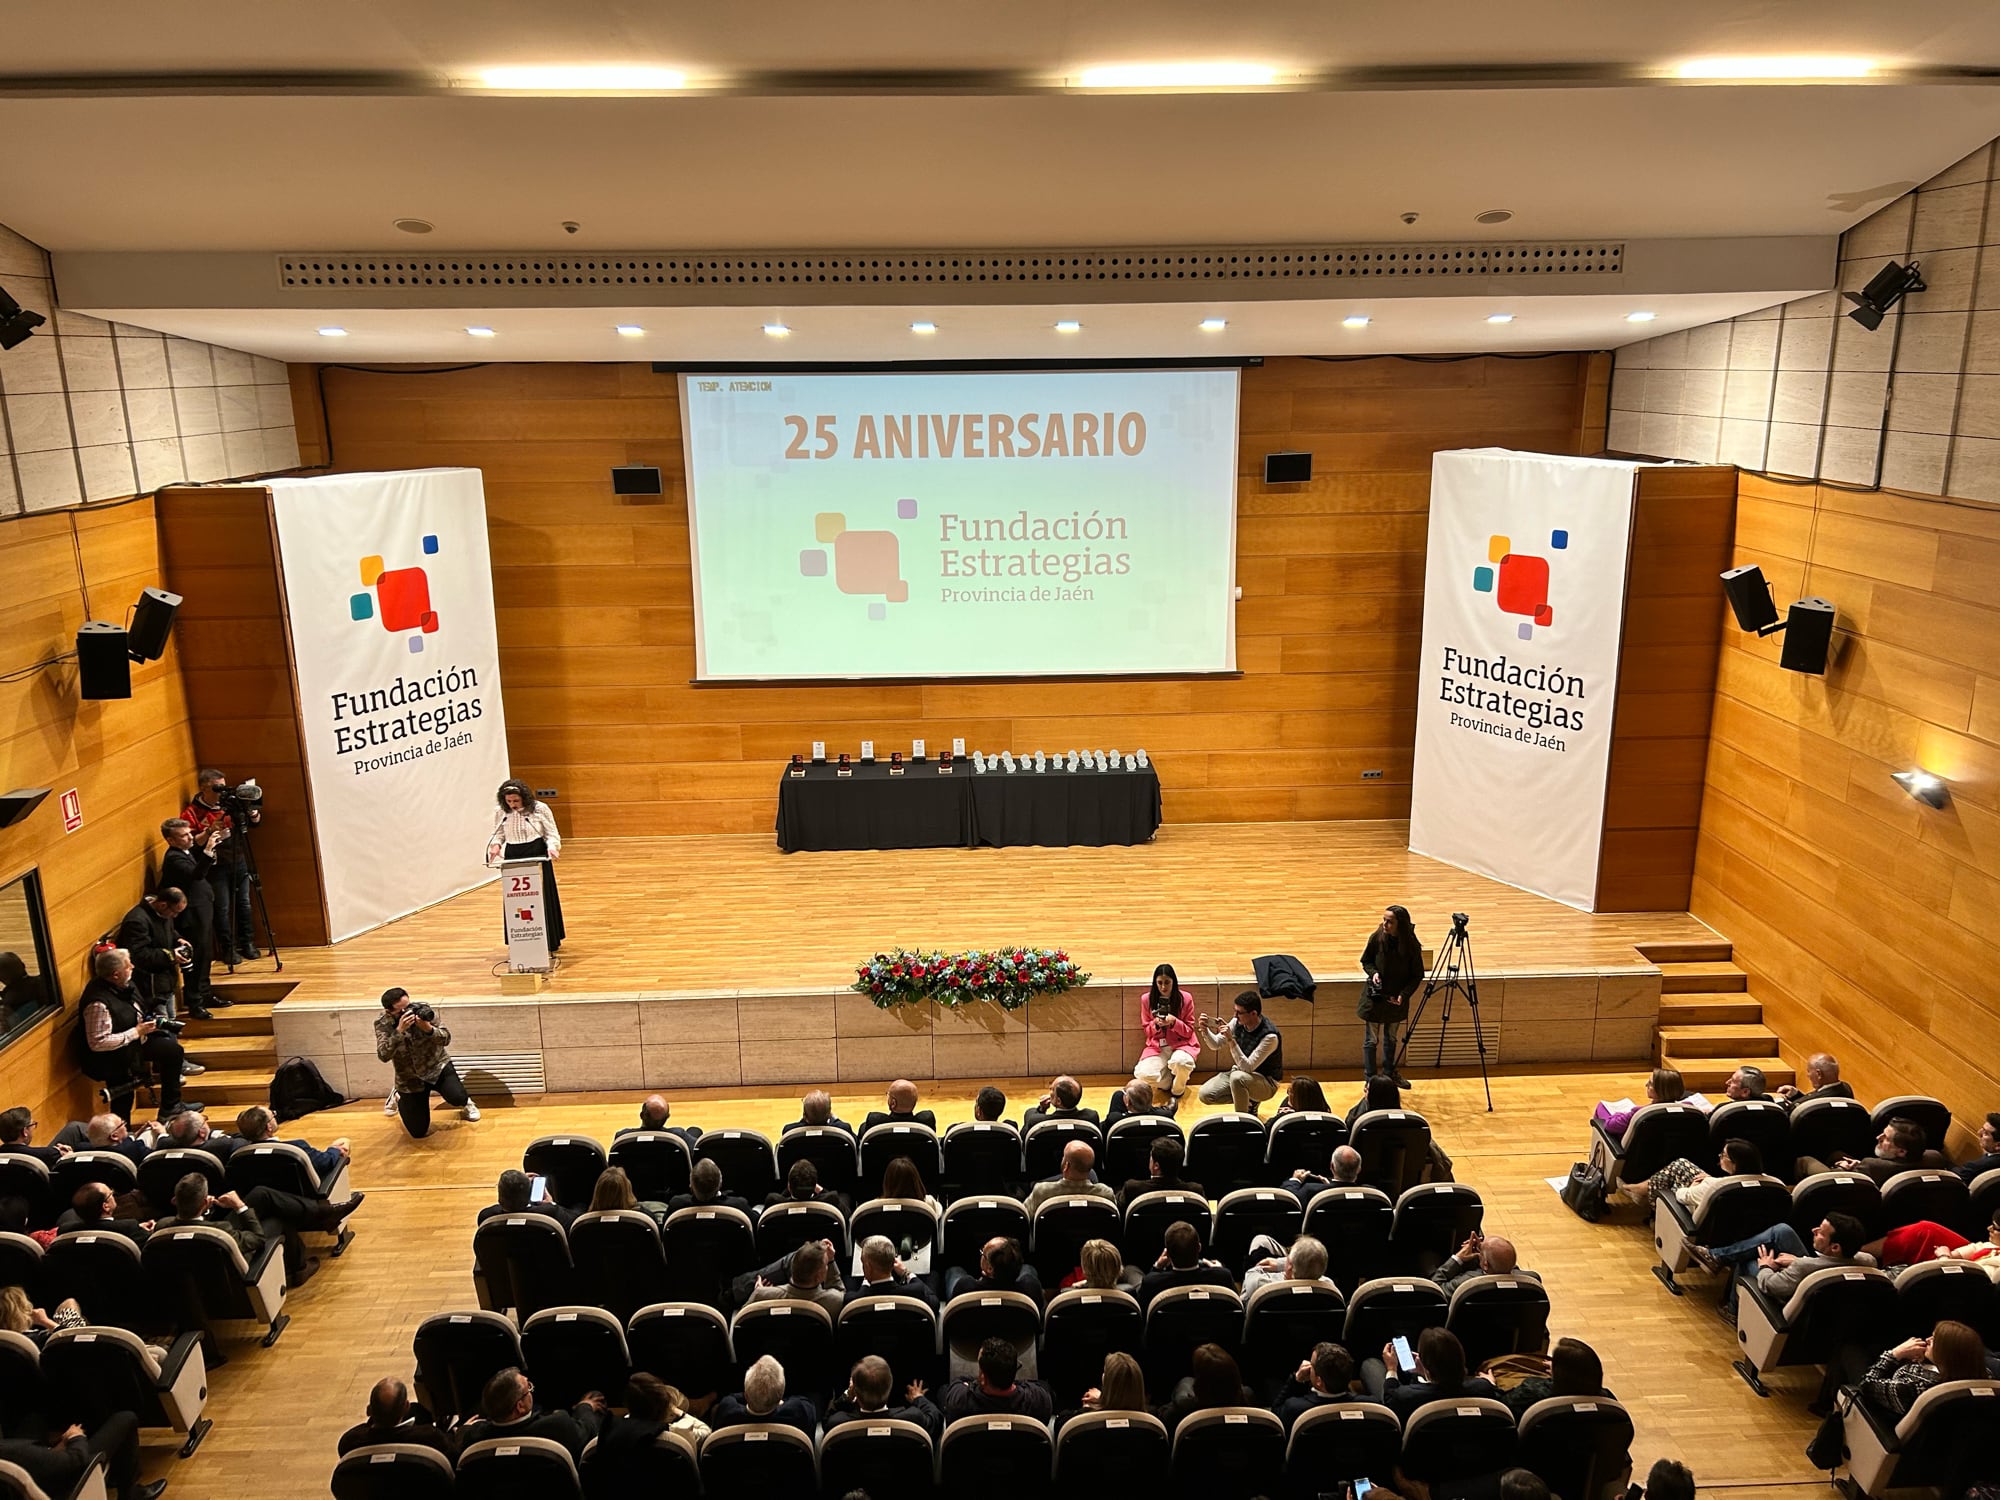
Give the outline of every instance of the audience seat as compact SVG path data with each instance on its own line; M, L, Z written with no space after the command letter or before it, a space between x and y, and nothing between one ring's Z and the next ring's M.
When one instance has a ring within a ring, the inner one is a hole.
M1318 1342L1341 1340L1347 1304L1340 1290L1317 1281L1281 1280L1259 1286L1244 1303L1241 1364L1244 1379L1263 1400L1272 1401Z
M844 1306L835 1322L835 1381L865 1355L881 1356L891 1367L894 1391L901 1393L911 1380L920 1380L934 1389L939 1383L940 1332L937 1314L920 1297L887 1294L856 1297Z
M511 1310L520 1321L545 1307L567 1305L573 1301L574 1274L566 1236L560 1221L543 1213L498 1214L477 1225L473 1238L474 1259L484 1282L485 1298L494 1310Z
M522 1436L474 1441L459 1454L455 1494L462 1500L580 1500L582 1490L576 1463L565 1446L550 1439Z
M586 1500L629 1500L635 1496L691 1495L701 1492L696 1442L684 1433L663 1429L648 1448L605 1454L595 1439L585 1447L580 1471Z
M696 1145L693 1158L714 1160L723 1173L723 1192L739 1196L756 1205L781 1185L776 1165L775 1151L769 1138L756 1131L732 1128L706 1132Z
M625 1171L636 1198L664 1203L688 1190L693 1158L684 1138L672 1131L633 1131L615 1137L609 1149L607 1163Z
M1283 1472L1287 1439L1282 1425L1272 1412L1257 1407L1221 1407L1200 1410L1184 1418L1173 1432L1168 1485L1174 1493L1210 1500L1249 1500L1268 1493L1272 1479Z
M1892 1490L1924 1489L1949 1496L1962 1494L1974 1480L1990 1481L2000 1470L2000 1381L1988 1379L1939 1383L1924 1391L1900 1421L1893 1423L1868 1402L1856 1402L1846 1411L1844 1435L1853 1493L1879 1498Z
M241 1146L231 1154L224 1170L229 1187L241 1194L261 1185L311 1199L344 1199L349 1193L349 1161L343 1158L333 1167L331 1176L324 1183L305 1151L289 1142L272 1140ZM116 1153L92 1152L89 1156L124 1161ZM345 1248L345 1237L334 1254Z
M75 1485L59 1494L52 1495L37 1485L27 1471L16 1464L0 1458L0 1500L107 1500L106 1472L108 1461L103 1454L94 1455Z
M1131 1489L1134 1476L1153 1476L1165 1473L1172 1452L1166 1427L1157 1417L1145 1412L1093 1411L1072 1416L1058 1431L1054 1447L1054 1484L1061 1493L1072 1496L1102 1496Z
M1429 1166L1430 1126L1423 1116L1402 1109L1372 1110L1356 1119L1348 1142L1361 1156L1360 1182L1382 1189L1393 1199L1422 1182Z
M818 1489L817 1466L813 1442L793 1427L780 1423L750 1423L716 1429L699 1446L699 1465L702 1488L709 1495L721 1497L765 1495L795 1497L814 1495Z
M1263 1180L1268 1184L1282 1184L1296 1170L1302 1169L1322 1175L1327 1171L1332 1152L1347 1141L1348 1132L1343 1117L1329 1112L1299 1111L1274 1117L1270 1124L1265 1151Z
M61 1210L52 1186L50 1169L38 1159L24 1153L0 1152L0 1198L19 1197L28 1204L28 1223L31 1228L43 1229L53 1226Z
M1383 1277L1361 1284L1350 1297L1341 1341L1357 1361L1379 1356L1384 1344L1397 1335L1407 1336L1414 1345L1423 1329L1447 1324L1448 1298L1440 1286L1428 1279L1409 1277Z
M632 1369L623 1327L613 1314L595 1306L546 1307L525 1320L519 1337L525 1366L534 1381L538 1404L547 1409L569 1409L591 1391L603 1393L616 1404Z
M1017 1128L1004 1122L980 1122L961 1122L946 1128L941 1145L944 1180L950 1197L955 1200L968 1195L1013 1195L1023 1176L1023 1145Z
M916 1423L900 1419L873 1418L846 1422L824 1432L819 1443L818 1460L822 1487L828 1496L841 1497L856 1492L898 1500L924 1500L936 1492L936 1452L929 1431Z
M1264 1157L1269 1143L1265 1122L1256 1115L1240 1111L1206 1116L1196 1121L1188 1133L1183 1175L1190 1181L1198 1182L1211 1197L1219 1201L1234 1190L1264 1184Z
M482 1310L439 1313L423 1319L413 1338L416 1398L442 1423L468 1420L478 1415L480 1396L487 1381L500 1370L524 1365L520 1337L513 1322L500 1312Z
M454 1471L451 1463L440 1451L427 1445L390 1443L361 1446L339 1459L333 1473L331 1485L334 1500L432 1500L454 1494Z
M1243 1304L1237 1293L1225 1287L1192 1285L1171 1287L1157 1293L1145 1309L1143 1363L1148 1390L1167 1396L1180 1379L1190 1373L1192 1353L1199 1345L1214 1343L1234 1354L1240 1348L1243 1328Z
M1046 1491L1052 1480L1053 1444L1047 1423L1013 1415L970 1415L948 1423L938 1447L939 1488L945 1494L977 1500L1014 1500Z
M1223 1195L1217 1203L1208 1247L1210 1255L1240 1275L1255 1258L1250 1253L1250 1243L1260 1234L1269 1234L1281 1245L1289 1246L1299 1233L1302 1211L1296 1196L1287 1191L1271 1187L1238 1188Z
M653 1218L642 1210L630 1209L583 1214L572 1223L567 1235L576 1288L589 1291L596 1302L627 1322L639 1308L666 1299L669 1283L660 1230Z
M26 1334L0 1329L0 1390L6 1393L6 1412L10 1418L40 1411L44 1385L40 1365L40 1349Z
M206 1179L210 1194L219 1195L227 1190L226 1172L221 1159L209 1152L193 1148L171 1148L152 1151L137 1166L137 1189L156 1214L163 1216L173 1213L173 1192L180 1179L192 1172L198 1172Z
M1825 1172L1804 1178L1794 1186L1788 1221L1806 1243L1810 1243L1813 1229L1831 1212L1847 1213L1862 1223L1870 1240L1880 1235L1883 1216L1880 1188L1872 1178L1858 1172Z
M859 1141L860 1163L857 1192L864 1197L875 1198L882 1196L882 1183L888 1164L900 1156L910 1159L921 1177L928 1193L940 1197L944 1174L940 1142L935 1130L916 1122L885 1122L865 1131Z
M1797 1152L1792 1149L1790 1120L1782 1105L1770 1100L1730 1100L1719 1105L1708 1116L1708 1149L1706 1157L1699 1164L1710 1174L1720 1172L1720 1153L1724 1143L1733 1138L1746 1140L1756 1147L1768 1173L1789 1179Z
M1504 1403L1490 1398L1476 1397L1433 1402L1411 1413L1404 1429L1401 1468L1406 1475L1433 1487L1495 1475L1515 1465L1519 1439L1513 1415Z
M1617 1500L1632 1477L1631 1447L1635 1430L1628 1409L1610 1398L1555 1397L1536 1402L1521 1415L1519 1426L1520 1464L1543 1479L1552 1493L1566 1500Z
M667 1268L666 1285L672 1301L693 1301L720 1305L733 1278L757 1268L753 1224L749 1215L735 1208L719 1205L681 1207L669 1216L661 1232Z
M1138 1194L1127 1204L1118 1241L1126 1265L1145 1270L1155 1263L1163 1250L1165 1232L1174 1222L1187 1222L1196 1230L1205 1247L1212 1236L1212 1211L1207 1200L1191 1192L1179 1190L1156 1190Z
M1115 1204L1107 1200L1073 1193L1046 1199L1036 1210L1032 1220L1030 1258L1046 1288L1055 1286L1079 1266L1081 1246L1090 1239L1103 1239L1116 1244L1121 1236L1121 1220Z
M1981 1174L1970 1185L1966 1221L1960 1228L1972 1238L1984 1238L1988 1227L2000 1218L2000 1167Z
M1933 1261L1904 1268L1895 1278L1898 1312L1897 1334L1901 1337L1928 1336L1939 1320L1956 1320L1982 1332L1991 1347L2000 1318L2000 1284L1980 1265L1958 1261Z
M1947 1226L1959 1226L1964 1222L1969 1206L1969 1190L1963 1179L1948 1169L1903 1171L1892 1176L1881 1186L1881 1231L1885 1232L1926 1220Z
M282 1238L268 1239L254 1258L247 1258L227 1231L210 1224L175 1224L161 1227L148 1240L141 1252L141 1264L177 1329L201 1329L210 1335L208 1349L216 1365L224 1361L213 1323L251 1321L264 1324L263 1347L274 1345L291 1319L283 1311L286 1290Z
M1723 1245L1746 1239L1788 1220L1793 1205L1792 1193L1777 1176L1741 1174L1720 1180L1697 1209L1689 1209L1672 1191L1658 1195L1654 1213L1654 1240L1660 1259L1653 1272L1675 1296L1683 1293L1674 1277L1691 1263L1690 1245Z
M1489 1360L1503 1355L1537 1353L1547 1348L1550 1301L1546 1289L1537 1281L1520 1275L1477 1275L1459 1284L1450 1297L1445 1326L1463 1345L1467 1368L1475 1370Z
M764 1208L755 1225L756 1259L763 1265L772 1264L808 1242L827 1240L833 1244L836 1265L845 1269L850 1263L848 1222L834 1205L822 1202L781 1202Z
M846 1131L833 1126L804 1126L782 1133L776 1143L776 1162L780 1180L786 1179L793 1165L802 1160L812 1164L823 1189L851 1196L855 1191L860 1169L859 1152L853 1136Z
M949 1362L948 1377L974 1376L979 1345L988 1338L1003 1338L1019 1352L1022 1376L1033 1379L1037 1371L1036 1348L1042 1325L1042 1314L1034 1299L1020 1292L1004 1291L963 1292L945 1304L940 1317L940 1344Z
M977 1268L983 1244L995 1237L1015 1239L1025 1250L1030 1240L1031 1224L1022 1201L1006 1196L981 1194L956 1199L945 1209L940 1226L941 1246L938 1258L945 1267Z
M1879 1131L1873 1126L1869 1110L1854 1099L1831 1097L1801 1101L1790 1112L1790 1149L1796 1161L1810 1158L1829 1164L1842 1157L1864 1159L1870 1156Z
M88 1326L55 1330L41 1352L43 1382L60 1408L92 1430L116 1411L133 1412L142 1428L169 1428L187 1437L179 1452L183 1458L192 1455L212 1425L201 1413L209 1390L199 1334L183 1333L173 1341L164 1360L157 1359L140 1336L122 1328Z
M88 1150L75 1152L59 1161L49 1173L54 1199L53 1211L56 1216L71 1204L77 1190L89 1182L102 1182L118 1195L136 1191L138 1186L137 1168L130 1158L120 1152ZM5 1196L5 1189L0 1187L0 1196Z
M1300 1232L1320 1240L1329 1252L1328 1276L1349 1296L1361 1284L1389 1273L1389 1241L1393 1218L1393 1205L1387 1194L1377 1188L1355 1185L1340 1185L1321 1189L1308 1200Z
M1936 1097L1920 1094L1904 1094L1886 1098L1877 1103L1871 1112L1870 1121L1871 1130L1878 1136L1891 1119L1900 1117L1911 1120L1924 1131L1926 1147L1942 1152L1948 1139L1952 1117L1948 1106Z
M38 1306L43 1304L42 1287L45 1252L41 1243L30 1235L10 1232L0 1232L0 1286L20 1286Z
M1837 1356L1843 1346L1851 1344L1873 1351L1889 1347L1898 1318L1894 1283L1882 1271L1836 1266L1809 1274L1781 1308L1746 1277L1738 1287L1738 1336L1745 1355L1733 1367L1761 1395L1769 1395L1758 1376L1772 1369L1792 1365L1824 1365Z
M775 1358L786 1373L788 1394L809 1396L818 1407L834 1383L834 1319L827 1309L815 1301L786 1298L751 1301L735 1312L730 1325L731 1345L738 1363L746 1369L765 1354Z
M1103 1133L1098 1127L1082 1119L1052 1119L1039 1122L1023 1136L1023 1180L1030 1183L1052 1178L1060 1172L1063 1152L1071 1141L1082 1141L1091 1146L1096 1159L1101 1160L1104 1154Z
M1613 1139L1595 1118L1592 1122L1592 1132L1605 1145L1610 1166L1605 1175L1606 1193L1616 1192L1626 1183L1641 1183L1672 1161L1683 1158L1698 1162L1706 1160L1708 1144L1708 1117L1692 1104L1677 1101L1650 1103L1635 1111L1621 1138Z
M1400 1459L1402 1440L1401 1424L1395 1413L1385 1406L1367 1401L1353 1401L1307 1410L1292 1425L1286 1447L1284 1492L1293 1500L1313 1500L1327 1492L1327 1480L1332 1476L1367 1479L1389 1486Z
M1099 1179L1114 1186L1149 1177L1152 1146L1155 1141L1167 1138L1184 1139L1184 1132L1176 1120L1167 1116L1134 1114L1122 1116L1111 1123L1105 1136L1104 1154L1098 1165Z
M694 1399L737 1389L738 1375L726 1321L716 1308L694 1302L662 1302L640 1309L627 1324L627 1344L634 1368L650 1372Z
M922 1199L896 1199L876 1198L858 1205L849 1220L848 1242L855 1247L867 1238L880 1234L899 1246L907 1239L913 1252L903 1258L906 1268L918 1275L929 1275L935 1271L936 1249L940 1238L941 1216L935 1205ZM844 1271L859 1269L851 1261Z
M589 1206L598 1177L607 1164L605 1149L596 1139L573 1135L549 1135L533 1140L522 1153L522 1170L531 1175L546 1177L548 1197L565 1207L580 1210Z
M1425 1183L1405 1190L1395 1202L1391 1230L1391 1254L1401 1270L1428 1275L1437 1265L1457 1251L1471 1233L1483 1224L1483 1203L1477 1191L1464 1183Z
M1054 1388L1058 1410L1076 1407L1085 1391L1100 1384L1104 1357L1113 1351L1139 1355L1144 1343L1144 1320L1136 1298L1124 1291L1076 1287L1056 1293L1044 1309L1039 1361L1040 1377Z
M77 1230L58 1235L45 1251L42 1266L42 1290L51 1303L75 1297L88 1323L140 1330L156 1327L165 1321L155 1304L142 1269L140 1247L121 1233L95 1230Z

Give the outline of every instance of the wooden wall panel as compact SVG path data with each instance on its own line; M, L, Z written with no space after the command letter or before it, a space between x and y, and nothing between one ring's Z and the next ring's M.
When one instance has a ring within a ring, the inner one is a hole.
M172 639L162 660L134 667L132 699L82 703L73 661L0 684L0 787L49 786L54 795L24 822L0 831L0 882L39 866L66 1008L0 1052L0 1107L27 1104L46 1122L78 1117L89 1108L89 1089L71 1062L77 1000L88 978L88 949L141 895L162 851L157 824L177 812L192 789L193 750L180 674L178 641ZM8 581L6 604L0 606L0 673L8 673L74 650L74 632L89 617L121 622L142 588L163 585L151 500L92 509L42 513L0 522L0 554ZM66 835L56 798L71 787L79 791L85 824Z
M1979 709L2000 695L2000 609L1990 568L1980 591L1965 591L1958 561L2000 544L2000 509L1943 500L1778 484L1742 475L1736 561L1763 565L1782 607L1802 592L1823 594L1837 606L1835 657L1823 679L1779 669L1780 636L1761 641L1729 627L1722 640L1692 910L1727 935L1791 1061L1827 1049L1865 1099L1917 1089L1944 1097L1964 1127L2000 1105L2000 1003L1992 981L2000 966L2000 721ZM1918 765L1947 779L1951 802L1936 811L1909 799L1889 775Z
M642 365L502 365L419 377L324 369L324 426L317 379L294 372L302 448L327 432L337 470L470 464L485 472L506 706L517 775L560 790L564 830L587 834L769 831L778 761L818 737L837 744L962 736L986 749L1145 745L1161 766L1168 818L1186 822L1406 816L1431 454L1439 448L1488 445L1573 453L1594 422L1586 398L1601 400L1602 372L1580 355L1525 361L1275 360L1243 374L1239 474L1239 679L745 688L693 687L693 627L678 407L673 379ZM1307 486L1263 486L1261 455L1281 447L1312 450L1318 477ZM606 469L618 463L659 464L669 492L659 499L611 496Z

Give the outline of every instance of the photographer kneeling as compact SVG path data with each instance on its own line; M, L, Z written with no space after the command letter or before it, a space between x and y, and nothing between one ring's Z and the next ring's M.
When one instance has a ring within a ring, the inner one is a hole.
M87 1074L106 1086L113 1108L129 1123L132 1106L144 1064L151 1063L159 1075L159 1116L164 1120L183 1107L198 1109L202 1106L180 1097L186 1055L175 1035L180 1023L145 1019L145 1003L133 985L134 967L128 950L113 947L96 953L92 960L93 977L81 996L82 1023L89 1054Z
M406 989L393 986L380 997L384 1012L375 1021L378 1059L392 1064L395 1072L396 1107L410 1136L420 1139L429 1133L431 1121L430 1094L434 1090L449 1104L461 1109L464 1120L477 1121L480 1117L447 1051L451 1035L428 1004L411 1000Z

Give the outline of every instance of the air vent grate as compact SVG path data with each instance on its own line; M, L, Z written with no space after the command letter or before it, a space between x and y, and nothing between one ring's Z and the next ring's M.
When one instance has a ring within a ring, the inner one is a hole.
M453 1059L469 1093L480 1096L507 1096L546 1092L544 1056L540 1051L484 1054L454 1054Z
M1085 250L772 252L704 255L668 252L591 257L545 256L504 252L406 258L362 252L286 254L277 259L280 287L296 291L345 288L600 287L697 287L863 285L1006 285L1255 282L1293 284L1381 278L1402 280L1502 276L1597 276L1621 274L1624 245L1616 242L1527 242L1498 244L1354 245L1089 251Z
M1455 996L1450 1026L1444 1030L1442 1066L1470 1066L1479 1063L1478 1041L1466 1001ZM1435 995L1422 1024L1411 1033L1404 1060L1406 1068L1434 1066L1439 1064L1439 1035L1442 1019L1443 995ZM1498 1025L1487 1025L1483 1028L1488 1066L1497 1065L1500 1060L1500 1038Z

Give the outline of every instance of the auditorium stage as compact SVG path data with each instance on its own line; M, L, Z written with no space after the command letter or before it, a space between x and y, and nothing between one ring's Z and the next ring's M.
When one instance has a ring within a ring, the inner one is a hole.
M284 979L295 986L274 1013L280 1055L311 1055L339 1089L359 1095L387 1084L367 1026L381 989L396 983L450 1008L457 1052L481 1059L493 1089L552 1090L1040 1074L1054 1071L1117 1072L1137 1056L1135 994L1157 962L1170 962L1207 1010L1247 979L1257 954L1294 953L1322 980L1317 1003L1274 1001L1268 1012L1286 1034L1288 1067L1351 1070L1359 1056L1358 956L1385 900L1407 904L1428 946L1449 932L1451 911L1468 912L1489 1052L1510 1061L1632 1061L1650 1056L1660 979L1637 946L1712 941L1716 935L1686 913L1587 914L1408 852L1403 821L1164 826L1153 843L1136 847L963 849L779 854L766 837L730 836L571 841L557 867L570 940L540 996L502 998L499 895L488 885L333 947L286 949ZM1020 943L1062 946L1094 977L1088 990L1037 1001L1026 1012L884 1013L846 990L858 960L896 944L950 949ZM1474 1061L1472 1029L1462 1004L1450 1030L1447 1061ZM262 979L269 961L238 971Z

